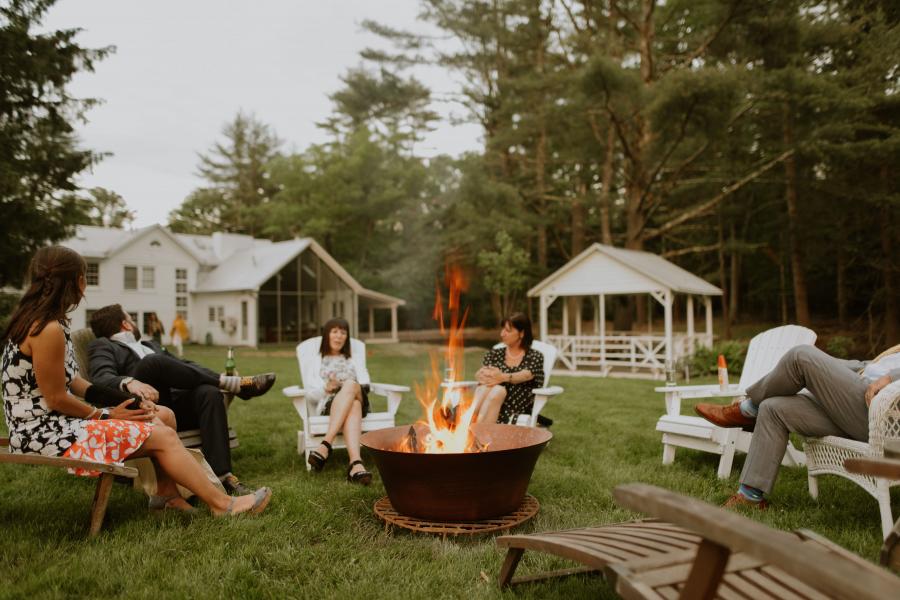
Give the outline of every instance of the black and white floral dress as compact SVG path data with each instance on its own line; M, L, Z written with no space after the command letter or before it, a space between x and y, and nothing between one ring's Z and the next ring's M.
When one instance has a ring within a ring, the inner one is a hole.
M507 394L501 407L497 423L514 423L520 413L530 413L533 407L534 399L533 390L542 387L544 379L543 366L543 355L533 348L529 348L518 365L511 367L506 364L506 347L491 349L484 357L482 366L496 367L504 373L514 373L526 370L530 371L534 377L530 381L515 384L505 383L500 384L506 389Z
M352 360L341 354L337 355L327 355L323 357L319 374L323 381L327 383L329 379L333 379L342 384L348 381L358 382L359 380ZM338 392L333 393L325 393L323 398L319 405L319 413L322 415L330 415L330 411L333 400ZM365 417L369 411L369 403L367 394L363 394L362 411L362 416Z
M10 434L10 450L15 453L57 456L108 464L121 463L144 443L152 431L153 423L115 419L91 420L66 415L49 408L38 386L31 358L22 352L18 345L9 339L3 351L0 375L5 417ZM64 366L67 392L78 371L67 323L60 321L65 337L65 351ZM97 476L98 472L77 468L71 471L76 475Z
M10 450L17 453L38 454L49 456L62 456L78 439L86 436L83 419L66 415L49 409L38 386L30 357L24 354L12 340L8 340L2 354L2 372L0 376L0 384L3 394L4 412L10 436ZM67 389L78 372L68 328L63 324L66 342L65 365L65 375Z

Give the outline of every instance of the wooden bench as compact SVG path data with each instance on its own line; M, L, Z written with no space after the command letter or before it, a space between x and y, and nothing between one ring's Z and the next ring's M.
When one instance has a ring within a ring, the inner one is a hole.
M891 457L879 458L851 458L844 461L845 468L852 473L857 473L875 477L893 480L900 480L900 459ZM881 549L880 558L881 564L900 572L900 519L899 517L885 538ZM900 450L900 445L894 447Z
M0 464L15 464L47 466L70 469L75 468L87 469L100 472L91 508L90 516L89 535L96 536L102 528L111 488L114 478L118 476L134 479L138 476L138 470L134 467L113 465L88 461L38 455L9 453L9 438L0 438Z
M497 545L509 548L499 576L500 586L587 571L604 573L617 592L625 598L747 599L766 598L850 598L857 600L896 597L900 591L900 578L856 556L815 533L805 530L789 533L775 530L740 515L679 494L644 484L631 484L617 487L613 495L621 506L649 515L655 519L585 529L527 535L504 536L497 539ZM586 566L513 579L513 575L525 549L544 551L580 562Z

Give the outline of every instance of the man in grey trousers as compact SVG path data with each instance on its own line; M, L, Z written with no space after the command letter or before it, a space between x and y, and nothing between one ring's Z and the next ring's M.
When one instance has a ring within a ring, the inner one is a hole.
M790 431L807 437L838 436L866 442L868 438L868 406L874 396L884 387L900 378L900 346L893 347L873 361L844 360L835 358L813 346L801 345L788 351L771 372L749 387L742 402L726 406L711 404L697 404L694 409L700 416L721 427L754 427L751 444L742 470L740 489L726 502L724 506L749 505L763 509L767 506L764 495L771 492L787 445Z

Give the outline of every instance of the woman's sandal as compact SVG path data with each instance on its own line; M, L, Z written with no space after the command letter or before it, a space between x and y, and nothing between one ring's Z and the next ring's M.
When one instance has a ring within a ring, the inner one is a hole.
M197 509L190 507L185 508L177 506L169 506L170 501L182 497L179 495L164 496L152 495L149 498L148 507L151 513L160 514L166 511L173 511L186 514L193 514L197 512Z
M316 472L321 471L327 461L331 456L333 452L332 446L327 440L323 440L319 443L328 449L328 455L323 457L317 450L311 452L308 458L308 462Z
M372 473L364 469L355 473L351 473L354 466L358 464L364 467L364 463L360 460L355 460L349 464L347 475L348 482L355 483L367 486L372 482Z
M218 516L229 516L252 515L259 514L267 507L272 495L272 489L268 487L263 487L258 489L254 493L255 499L253 505L248 510L238 513L233 512L235 503L238 497L232 496L230 499L229 504L224 513Z

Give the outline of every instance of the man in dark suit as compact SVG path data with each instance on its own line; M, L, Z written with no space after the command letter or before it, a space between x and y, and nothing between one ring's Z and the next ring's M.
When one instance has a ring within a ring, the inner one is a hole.
M96 337L88 346L90 375L93 383L117 389L171 409L175 414L179 427L183 429L200 428L203 454L226 490L233 494L242 495L255 491L240 482L232 472L226 407L223 401L223 392L231 392L246 400L266 393L275 382L275 373L269 373L248 377L229 376L217 373L200 365L171 355L153 340L141 341L141 331L119 304L99 308L92 316L90 326Z

